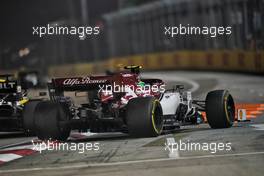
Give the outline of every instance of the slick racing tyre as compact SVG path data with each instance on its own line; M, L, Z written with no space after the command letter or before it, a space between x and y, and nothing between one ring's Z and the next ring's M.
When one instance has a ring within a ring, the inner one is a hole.
M58 103L50 101L44 101L39 103L36 107L35 112L35 117L36 133L39 139L44 140L49 140L49 139L65 141L68 138L71 130L69 124L70 115L69 111L65 105L63 104Z
M34 134L35 129L34 116L35 109L37 105L40 101L41 100L32 100L25 104L22 114L23 122L23 127L26 133L29 134Z
M206 97L206 114L207 120L211 128L227 128L232 126L235 118L235 107L233 98L227 90L216 90L208 93Z
M164 121L163 119L163 115L162 108L158 100L153 97L137 97L139 98L134 98L129 101L127 107L126 114L126 118L128 129L129 134L134 137L152 137L160 135L162 131Z

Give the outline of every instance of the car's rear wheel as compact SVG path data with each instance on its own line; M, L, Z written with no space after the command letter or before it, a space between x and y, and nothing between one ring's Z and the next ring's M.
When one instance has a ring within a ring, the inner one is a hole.
M208 93L206 99L206 114L207 120L211 128L227 128L232 126L235 118L235 107L233 98L227 90L216 90Z
M164 121L163 119L163 115L162 108L158 100L153 97L137 97L139 98L134 98L130 100L127 106L126 114L126 118L128 129L129 134L134 137L152 137L160 135L162 131Z
M67 108L62 104L50 101L44 101L39 103L36 107L35 112L35 117L36 133L39 139L46 140L50 139L57 140L65 140L69 137L70 131L71 130L69 124L70 114Z
M22 114L23 122L23 127L26 133L29 134L33 134L35 130L34 115L35 109L37 105L40 101L41 100L30 100L24 107Z

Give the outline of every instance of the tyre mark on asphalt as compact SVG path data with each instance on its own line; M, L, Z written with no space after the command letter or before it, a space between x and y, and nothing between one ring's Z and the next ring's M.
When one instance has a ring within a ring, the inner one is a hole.
M110 159L116 155L117 151L121 148L121 143L118 147L111 150L110 151L103 161L104 163L109 162Z

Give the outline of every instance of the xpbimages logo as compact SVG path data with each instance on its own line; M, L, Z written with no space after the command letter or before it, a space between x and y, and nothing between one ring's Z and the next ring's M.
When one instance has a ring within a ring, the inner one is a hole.
M228 143L220 142L211 142L207 143L207 142L200 143L196 142L186 141L179 140L178 142L165 142L165 150L171 152L169 153L173 153L176 151L205 151L209 152L213 154L218 152L221 151L231 151L232 149L231 145L233 144L229 142Z
M124 85L116 84L115 82L111 85L99 85L99 92L103 92L107 94L117 93L126 92L130 92L143 93L150 94L151 92L156 93L164 93L165 91L165 86L164 84L160 85L154 85L146 84L143 82L139 82L138 85Z
M164 34L172 38L176 36L191 35L207 35L213 38L220 36L227 35L231 35L232 33L232 27L230 26L225 27L223 26L201 26L203 27L197 26L191 26L190 24L184 25L180 24L179 26L165 26L164 29Z
M100 28L97 26L94 27L90 26L78 26L80 27L72 26L60 26L57 24L52 24L54 25L47 24L47 26L33 26L32 29L33 30L32 34L37 36L41 37L49 35L76 35L81 39L83 40L84 39L88 36L92 35L96 35L100 34Z
M42 153L42 151L76 151L81 154L85 152L86 151L99 151L100 149L100 143L96 142L76 143L71 142L67 143L65 143L54 141L49 141L51 140L39 142L34 142L32 139L33 149L33 150L40 151L38 152Z

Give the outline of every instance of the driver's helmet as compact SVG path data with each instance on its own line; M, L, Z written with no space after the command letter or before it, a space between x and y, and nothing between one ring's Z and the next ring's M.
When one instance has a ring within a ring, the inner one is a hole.
M129 69L131 73L138 74L140 74L140 69L143 67L139 66L132 65L130 66L126 66L123 68L128 69Z
M139 86L143 88L144 86L145 88L145 82L141 81L140 81L136 84Z

